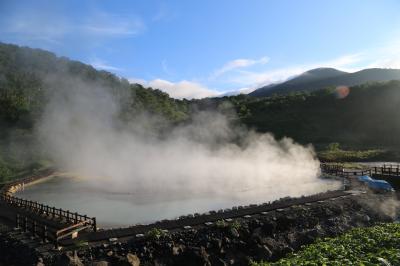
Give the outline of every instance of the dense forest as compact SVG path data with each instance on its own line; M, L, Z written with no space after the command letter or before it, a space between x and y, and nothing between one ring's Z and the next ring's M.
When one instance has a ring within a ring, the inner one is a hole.
M338 142L346 146L359 147L399 147L400 143L399 135L400 131L399 111L400 101L400 80L381 83L367 83L362 85L351 87L349 95L342 99L337 97L335 88L330 88L308 93L300 93L256 99L246 96L239 96L228 99L234 104L242 122L248 126L263 132L273 132L277 137L289 136L302 143L327 144L333 142Z
M187 120L189 104L187 100L175 100L162 91L149 88L144 88L138 84L130 84L126 79L118 77L108 72L96 70L91 66L62 57L58 57L52 53L42 50L0 43L0 174L0 182L24 169L28 171L39 167L46 163L42 160L46 158L43 154L40 146L36 141L34 136L35 124L40 118L49 98L53 95L61 93L61 90L68 90L72 84L76 84L70 79L76 79L88 86L106 88L119 101L121 108L120 118L127 122L144 113L154 114L164 118L168 125Z
M342 99L336 96L335 86L311 92L297 92L284 95L275 95L257 98L248 95L244 95L196 100L178 100L157 89L145 88L138 84L131 84L125 79L104 71L99 71L88 65L62 57L58 57L52 53L42 50L0 43L0 176L3 181L25 169L31 170L45 164L43 155L33 136L36 121L40 118L50 96L68 88L71 77L82 80L93 87L100 86L107 88L121 104L120 118L127 122L144 113L155 114L163 119L168 126L189 121L193 113L199 110L216 110L227 114L228 118L260 132L271 132L278 138L288 136L301 143L311 143L318 149L322 149L331 143L340 143L343 147L399 149L400 145L400 125L398 109L400 105L400 81L379 82L371 82L352 87L348 96Z

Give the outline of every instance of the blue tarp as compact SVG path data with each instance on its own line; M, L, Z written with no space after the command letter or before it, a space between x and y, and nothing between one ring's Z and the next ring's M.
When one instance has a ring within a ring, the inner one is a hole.
M378 180L372 179L368 181L367 182L368 186L372 189L388 191L392 191L393 189L393 188L387 181L383 180Z
M359 175L358 180L362 182L366 182L373 181L373 180L370 176L366 175L362 176L360 176Z

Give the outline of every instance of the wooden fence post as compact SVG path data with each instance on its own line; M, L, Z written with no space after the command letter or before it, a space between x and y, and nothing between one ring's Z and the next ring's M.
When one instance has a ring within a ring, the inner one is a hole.
M23 231L26 232L28 231L28 218L25 216L24 218Z
M32 220L32 235L35 236L36 236L36 230L37 224L36 220Z
M97 232L97 228L96 217L94 217L92 218L93 222L93 231L96 232Z
M43 243L46 243L47 241L47 226L45 225L43 225L42 238Z
M19 227L20 225L20 216L18 213L16 216L16 228L21 228Z

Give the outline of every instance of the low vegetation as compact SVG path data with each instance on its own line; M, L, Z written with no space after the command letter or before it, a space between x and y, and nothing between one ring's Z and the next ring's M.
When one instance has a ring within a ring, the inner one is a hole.
M352 162L373 161L377 161L386 153L382 150L339 150L337 151L322 151L318 153L318 157L323 161L332 162Z
M400 265L400 224L383 224L368 228L356 228L341 236L334 238L328 238L319 240L315 243L307 246L297 253L292 254L285 258L273 263L266 262L252 263L253 266L303 265L365 265Z
M384 157L386 151L378 149L364 150L344 150L340 148L340 144L335 142L328 145L326 149L318 152L318 156L322 161L329 162L353 162L372 161L376 161Z
M157 240L161 238L162 237L166 236L167 233L161 229L157 228L154 228L150 230L146 233L145 237L146 236L148 239L153 240Z

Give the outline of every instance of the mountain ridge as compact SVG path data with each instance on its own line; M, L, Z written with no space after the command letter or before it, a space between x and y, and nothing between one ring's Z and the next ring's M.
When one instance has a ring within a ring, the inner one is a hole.
M354 72L351 73L342 71L332 68L317 68L306 71L298 76L281 83L272 86L268 85L255 90L249 94L250 96L261 97L271 96L273 94L285 94L293 92L306 91L313 91L332 86L342 86L340 85L349 86L360 85L367 82L375 82L395 80L400 80L400 69L380 68L369 68Z

